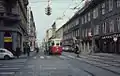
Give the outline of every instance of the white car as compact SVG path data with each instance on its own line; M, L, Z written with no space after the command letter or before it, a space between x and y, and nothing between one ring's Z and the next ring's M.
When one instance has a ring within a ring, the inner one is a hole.
M13 58L14 58L14 56L10 51L6 49L0 48L0 58L3 59L7 60Z

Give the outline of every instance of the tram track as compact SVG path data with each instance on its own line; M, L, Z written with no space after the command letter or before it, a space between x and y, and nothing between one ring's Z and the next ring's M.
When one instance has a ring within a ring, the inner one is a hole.
M93 61L97 63L99 63L104 65L105 63L104 62L100 62L95 60L91 60L89 58L83 58L82 56L81 58L76 58L76 57L73 58L72 56L71 59L75 59L75 58L81 62L81 61L85 63L92 65L93 66L94 66L113 73L117 75L120 75L120 72L117 72L117 71L113 71L114 70L108 69L108 68L99 65L97 65L93 63L91 63L87 61ZM113 66L113 67L119 68L119 67L109 64L106 63L107 65L109 65L109 66ZM87 70L84 71L88 72ZM92 76L95 76L94 74ZM69 56L67 56L68 57L70 58ZM63 55L66 56L66 55ZM82 59L81 58L82 58ZM92 73L91 73L92 74Z

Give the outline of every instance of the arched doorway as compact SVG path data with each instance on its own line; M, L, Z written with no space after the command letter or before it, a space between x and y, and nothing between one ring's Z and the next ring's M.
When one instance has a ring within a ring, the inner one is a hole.
M4 48L7 49L13 53L12 45L13 46L12 40L12 36L10 32L5 32L4 35Z

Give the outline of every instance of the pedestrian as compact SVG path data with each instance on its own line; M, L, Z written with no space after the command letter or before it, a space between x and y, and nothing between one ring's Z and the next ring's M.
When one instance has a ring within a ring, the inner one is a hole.
M26 48L27 52L27 56L30 56L30 46L28 44Z
M25 56L26 52L26 47L25 46L23 48L24 52L23 52Z
M77 43L75 47L75 52L77 55L78 58L80 53L79 45Z
M39 52L39 48L37 46L36 51L37 54Z
M17 47L16 50L16 55L18 59L21 53L20 47Z

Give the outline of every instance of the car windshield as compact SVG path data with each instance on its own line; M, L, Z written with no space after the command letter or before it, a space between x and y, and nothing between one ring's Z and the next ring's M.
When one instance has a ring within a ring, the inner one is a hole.
M120 0L0 0L0 76L120 76Z

